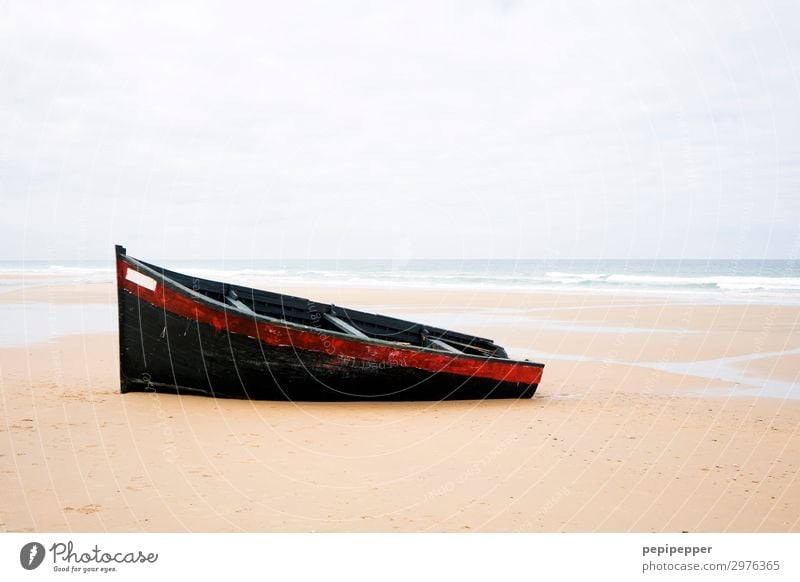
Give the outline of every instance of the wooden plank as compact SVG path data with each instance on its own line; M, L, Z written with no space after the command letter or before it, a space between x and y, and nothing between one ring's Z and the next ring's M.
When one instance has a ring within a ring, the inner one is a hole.
M448 344L442 341L437 339L433 339L429 338L428 342L431 347L439 349L453 353L462 354L463 352Z
M368 339L369 337L361 331L344 321L335 316L328 313L324 313L323 315L325 319L341 330L347 333L361 338Z
M237 308L245 312L253 314L255 313L251 308L238 299L238 297L234 291L231 289L225 298L228 303Z

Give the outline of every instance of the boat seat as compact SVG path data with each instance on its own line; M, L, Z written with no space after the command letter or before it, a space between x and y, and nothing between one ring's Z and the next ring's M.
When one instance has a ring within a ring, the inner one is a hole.
M439 349L453 353L461 354L465 353L460 350L454 347L443 341L436 339L428 338L428 346L437 349Z
M237 294L233 289L229 289L229 290L225 298L228 303L237 308L245 312L255 314L255 311L254 311L239 299Z
M365 333L335 316L329 313L324 313L323 315L326 320L342 331L360 338L366 339L370 338Z
M464 352L441 340L430 337L430 333L427 328L423 327L420 331L420 344L424 347L431 348L458 354L463 354Z

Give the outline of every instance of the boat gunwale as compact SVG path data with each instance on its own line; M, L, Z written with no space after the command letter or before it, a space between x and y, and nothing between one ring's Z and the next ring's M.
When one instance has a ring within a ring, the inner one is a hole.
M228 312L232 312L236 315L275 326L302 332L334 337L356 343L389 347L395 349L427 354L445 355L454 359L501 363L538 368L544 368L545 364L536 362L476 355L463 353L458 354L421 346L400 343L371 337L360 338L344 332L319 328L275 318L252 311L247 311L209 297L190 288L146 265L137 259L126 254L117 254L117 260L122 260L135 269L155 277L157 282L199 301L217 310L222 310L227 316ZM223 285L230 285L229 283L204 279L212 283ZM120 286L120 291L130 291ZM147 301L137 294L137 299ZM228 333L240 334L227 330Z

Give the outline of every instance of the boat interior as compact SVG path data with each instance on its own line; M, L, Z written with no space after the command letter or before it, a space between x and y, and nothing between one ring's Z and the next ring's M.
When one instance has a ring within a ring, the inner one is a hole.
M491 340L427 325L317 302L303 298L193 277L141 261L135 261L169 279L207 297L223 303L244 313L261 315L280 320L311 327L317 330L343 333L362 339L374 339L433 349L455 354L508 359L506 351Z

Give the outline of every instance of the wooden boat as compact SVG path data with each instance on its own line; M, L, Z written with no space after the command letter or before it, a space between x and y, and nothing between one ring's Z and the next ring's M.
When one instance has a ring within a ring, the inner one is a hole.
M504 349L488 339L296 297L183 275L127 256L125 248L116 246L118 296L121 392L152 391L253 399L321 401L358 400L427 400L503 398L530 398L536 391L544 366L534 362L510 360Z

